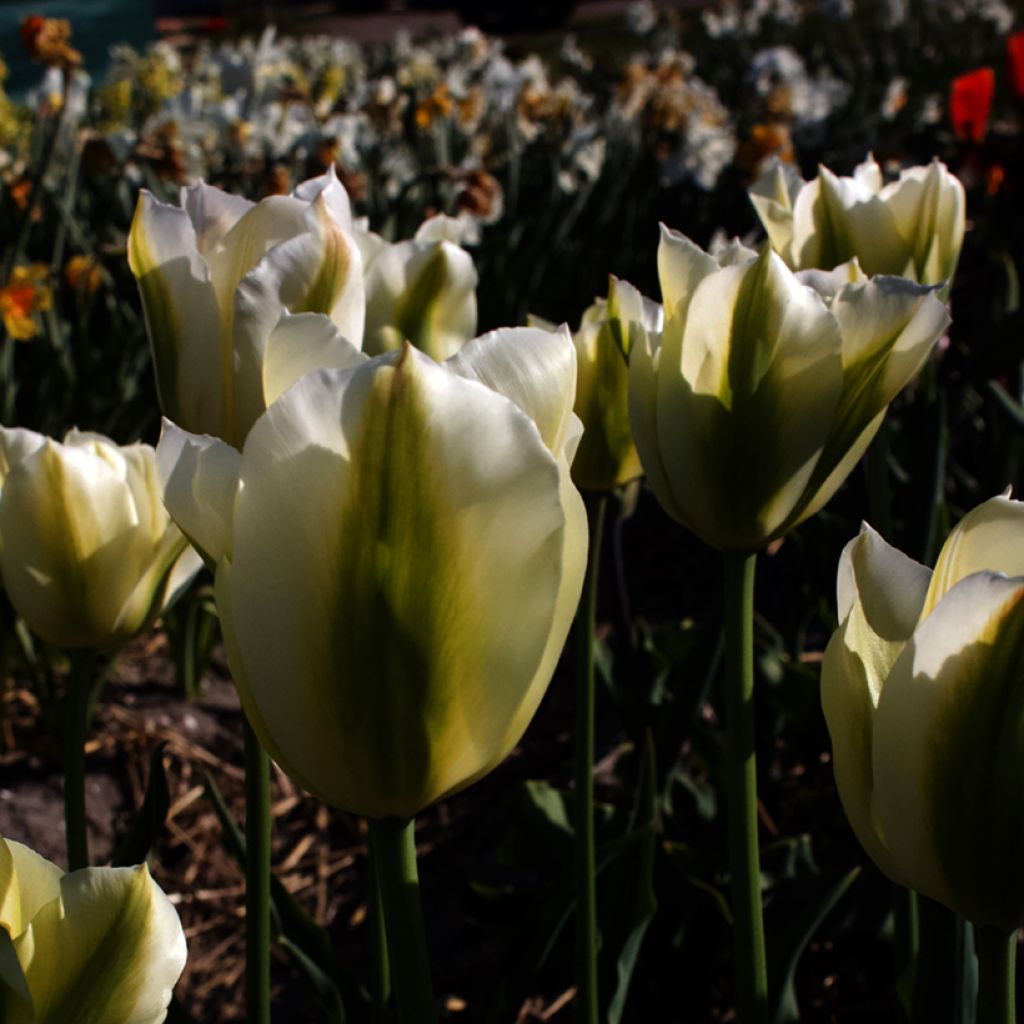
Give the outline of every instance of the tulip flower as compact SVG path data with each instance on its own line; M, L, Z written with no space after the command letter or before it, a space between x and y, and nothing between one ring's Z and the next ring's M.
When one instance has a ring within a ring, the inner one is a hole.
M577 383L574 410L584 425L584 432L572 464L572 477L577 486L585 490L608 491L640 476L642 472L629 421L628 402L628 362L632 325L637 324L647 333L661 331L662 307L645 298L631 285L611 277L607 299L598 299L584 312L579 329L572 334L577 356ZM531 317L531 323L554 331L556 326Z
M934 289L894 277L866 278L855 261L831 271L794 275L767 246L758 255L735 242L715 259L680 235L663 227L658 260L665 310L664 333L642 331L630 359L630 408L635 439L649 484L668 513L720 551L754 552L821 509L851 471L881 423L889 403L917 371L950 320Z
M995 90L995 73L992 67L981 67L954 78L950 86L949 109L950 120L955 134L958 138L980 144L986 136Z
M1024 922L1024 815L1019 778L1024 778L1024 739L1020 689L1024 643L1024 505L1003 495L979 505L958 524L940 552L934 573L898 551L867 526L843 551L838 575L839 627L828 645L822 667L822 701L833 744L836 779L844 809L862 845L886 875L947 905L975 923L1015 932Z
M412 240L391 244L372 234L361 237L366 265L366 325L364 350L373 355L396 349L407 341L436 360L445 360L475 335L477 319L476 295L477 275L472 256L458 245L464 228L458 220L443 216L437 216L425 221Z
M749 195L774 248L792 270L831 268L856 258L867 275L888 274L906 276L922 284L941 285L953 278L965 232L965 193L960 181L939 161L902 171L897 181L884 185L880 166L870 157L849 177L840 177L821 166L815 180L805 183L791 166L776 162L754 186Z
M141 444L119 446L99 435L71 430L62 443L27 430L0 428L0 564L4 585L16 610L34 632L50 643L67 648L113 649L148 626L188 584L202 564L164 508L152 447Z
M189 435L166 421L157 454L169 511L216 566L217 599L232 668L247 713L266 748L304 787L334 805L372 817L407 817L479 778L507 756L522 734L547 685L579 597L586 546L583 506L569 479L569 461L580 431L571 407L576 375L570 336L526 328L485 334L441 366L408 346L347 371L320 371L306 376L258 419L240 454L214 438Z
M0 1015L7 1024L159 1024L165 1019L174 986L186 963L186 940L177 912L143 865L132 868L87 868L67 873L19 842L0 838Z
M346 366L362 341L365 307L361 254L353 238L349 199L333 172L300 184L291 196L272 196L256 204L202 183L183 190L181 207L161 203L142 189L129 237L128 260L139 284L151 344L161 407L166 415L181 426L240 444L249 428L270 401L306 371L319 366Z

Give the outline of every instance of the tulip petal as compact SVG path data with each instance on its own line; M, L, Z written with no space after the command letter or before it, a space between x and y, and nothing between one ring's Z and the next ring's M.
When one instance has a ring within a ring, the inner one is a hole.
M189 217L194 229L199 253L204 256L216 246L224 236L255 204L246 198L223 191L200 180L197 184L181 188L181 206Z
M1009 576L1024 576L1024 502L1015 501L1004 495L989 499L965 515L953 530L940 551L931 583L922 611L922 618L930 613L942 598L956 583L974 573L997 568Z
M1018 867L1024 855L1024 821L1018 811L1024 803L1024 773L1020 755L1024 740L1024 579L977 572L952 587L918 628L891 672L878 705L875 722L873 770L875 782L873 804L885 843L919 892L949 905L975 923L1012 931L1020 927L1019 908L1024 906L1024 880Z
M220 309L207 264L198 252L195 230L186 211L157 201L145 188L140 193L128 240L128 261L139 285L153 357L159 400L164 413L190 430L215 433L221 430L221 390Z
M262 370L262 390L266 405L272 403L306 373L319 368L351 369L366 361L368 357L341 335L334 323L325 315L314 313L303 313L292 315L284 313L267 340Z
M185 965L186 941L176 912L143 865L135 868L88 868L65 875L60 884L62 898L48 903L36 914L29 928L14 941L33 1000L35 1024L111 1024L159 1024L164 1020L173 988Z
M748 195L767 234L772 247L790 267L794 267L793 240L793 207L797 196L805 184L797 169L791 164L775 159L749 190Z
M462 349L444 363L446 368L466 379L475 380L511 400L535 423L546 446L556 457L564 451L569 423L573 416L572 398L576 391L577 365L571 336L566 326L562 325L551 332L538 328L501 328L469 341Z
M194 435L182 430L165 417L156 451L157 470L163 489L165 506L177 525L195 546L209 566L216 566L230 551L233 510L238 487L241 456L236 449L209 435Z
M43 906L60 895L60 879L64 873L61 869L26 846L16 841L0 838L0 929L6 930L14 939L21 934Z
M678 323L680 329L685 320L691 299L699 283L709 275L719 270L718 262L680 233L668 228L663 223L660 227L660 239L657 258L660 285L666 321Z
M344 185L339 181L333 163L325 174L305 181L296 186L293 195L309 204L321 199L337 224L348 234L352 234L354 229L350 198Z
M24 428L12 428L0 427L0 489L11 468L21 462L43 445L46 436Z
M407 346L402 353L349 371L320 370L308 375L271 406L251 431L243 454L232 557L218 570L218 593L229 592L234 672L260 738L302 783L331 803L371 816L410 815L471 779L514 741L509 722L521 725L537 692L523 688L550 656L551 634L567 632L572 602L560 600L567 522L559 466L541 441L536 426L513 402L436 364Z
M821 671L821 700L833 747L833 758L837 787L847 816L861 844L889 877L900 880L900 871L880 839L871 806L872 786L872 742L874 714L887 677L915 628L931 572L889 545L866 524L857 538L846 545L841 557L838 575L838 602L841 625L826 648Z

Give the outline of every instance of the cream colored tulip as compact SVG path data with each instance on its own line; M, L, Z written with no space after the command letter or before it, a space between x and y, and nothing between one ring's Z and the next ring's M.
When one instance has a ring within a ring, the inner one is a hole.
M348 371L323 370L307 375L258 419L240 453L214 438L189 435L166 421L157 453L168 509L216 567L216 596L230 663L248 718L268 751L301 785L330 803L370 817L409 816L480 778L505 758L519 740L547 687L570 626L582 586L587 546L586 514L568 470L581 427L571 410L577 369L570 335L525 328L497 331L473 340L442 365L407 345Z
M754 552L819 510L847 477L880 426L889 403L917 371L950 320L934 290L894 276L867 279L854 262L827 272L792 273L766 245L759 255L735 243L714 258L682 236L663 227L658 260L666 322L660 335L633 321L637 338L630 355L630 411L635 441L649 483L666 511L712 546L724 551Z
M64 647L114 648L146 627L185 588L202 563L165 511L152 448L141 444L120 447L100 435L71 431L62 443L27 430L0 428L0 567L9 599L30 628L45 640Z
M934 573L893 548L868 526L844 549L837 578L840 624L826 650L822 668L822 702L833 744L836 781L845 812L865 850L889 877L949 906L973 922L1012 931L1024 924L1024 645L1024 504L999 496L977 507L959 523L942 549Z
M577 355L577 384L574 410L584 425L584 432L572 464L573 479L580 488L605 492L643 475L629 420L628 397L628 354L632 342L631 325L636 323L645 334L661 331L663 317L661 307L642 296L633 286L611 277L607 299L598 299L584 312L579 329L572 335ZM556 329L550 323L546 329Z
M181 207L161 203L145 190L141 191L129 238L128 260L139 284L151 344L161 407L167 416L188 430L209 433L238 446L265 407L304 373L319 366L348 366L362 342L365 311L362 258L355 242L348 196L332 172L300 184L291 196L272 196L256 204L202 183L183 189Z
M186 941L178 915L144 865L132 868L88 868L64 874L59 868L20 843L0 838L0 1014L6 1024L157 1024L165 1020L174 986L186 963Z
M870 156L850 177L839 177L823 166L814 181L804 182L792 166L777 161L752 188L750 197L774 248L792 269L831 268L855 258L867 274L902 275L924 284L945 285L953 277L965 233L965 194L962 184L940 161L904 170L896 181L884 186L881 168Z
M478 279L472 256L459 245L464 227L451 217L437 216L424 222L413 239L392 244L371 234L360 239L366 262L366 314L365 351L372 355L398 349L406 340L438 361L448 358L476 333L477 318L476 287Z

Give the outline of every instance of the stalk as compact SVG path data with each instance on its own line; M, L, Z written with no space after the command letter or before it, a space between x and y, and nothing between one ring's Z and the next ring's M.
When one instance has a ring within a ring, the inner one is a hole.
M740 1024L767 1024L767 974L760 886L753 689L753 592L757 554L724 553L726 757L729 846L736 977L737 1015Z
M397 1004L399 1024L436 1024L438 1017L430 973L429 957L423 920L416 860L413 819L384 818L370 821L370 831L387 931L387 946L392 987Z
M368 901L371 956L373 1018L376 1024L386 1024L389 1018L388 1009L391 998L391 982L388 958L388 947L382 898L378 874L378 864L379 854L376 848L375 833L371 830L368 841Z
M63 700L61 720L61 743L64 768L64 799L67 855L69 872L89 866L89 857L85 797L85 740L88 733L95 655L91 650L72 651L70 671Z
M269 759L247 720L243 715L246 812L245 828L246 848L246 977L245 982L246 1020L252 1024L270 1024L270 862L271 828Z
M589 523L589 545L587 570L575 625L576 649L575 788L575 879L576 891L577 1019L583 1024L598 1024L597 926L593 780L595 707L594 648L598 572L607 496L587 494L585 498Z
M1015 999L1015 985L1017 942L1017 931L1008 935L999 929L975 925L974 930L979 972L979 982L976 1024L1016 1024Z

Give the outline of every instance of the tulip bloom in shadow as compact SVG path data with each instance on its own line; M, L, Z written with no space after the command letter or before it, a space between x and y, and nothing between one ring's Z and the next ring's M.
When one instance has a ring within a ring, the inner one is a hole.
M350 369L310 373L259 417L240 453L213 438L186 434L167 422L158 450L168 509L216 566L217 600L233 674L249 719L270 753L300 784L329 803L372 818L394 985L403 1023L436 1018L418 915L411 819L421 809L467 786L499 764L518 742L548 685L579 599L587 551L586 513L568 471L581 427L571 411L577 365L569 334L522 329L493 332L471 342L441 366L409 346Z
M657 334L637 322L630 358L630 410L636 443L649 483L667 513L724 554L726 663L725 695L730 846L737 957L737 1004L742 1022L766 1019L767 980L760 894L753 703L753 601L756 552L815 513L836 492L879 429L890 401L917 371L950 320L934 289L895 277L866 278L855 260L830 272L793 273L767 245L758 254L735 242L714 258L677 233L663 228L658 258L665 314L664 330Z

